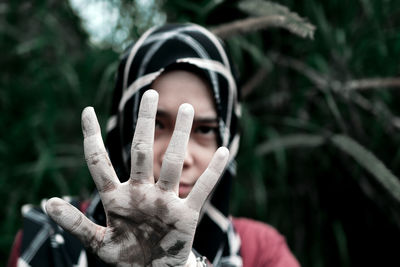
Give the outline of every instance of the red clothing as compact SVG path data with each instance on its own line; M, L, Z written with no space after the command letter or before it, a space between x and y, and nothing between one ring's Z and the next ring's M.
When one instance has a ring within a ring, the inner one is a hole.
M243 262L243 267L299 267L300 265L289 249L283 236L278 233L276 229L266 224L256 221L244 218L234 218L232 219L235 229L241 238L241 247L240 252Z
M21 245L22 241L22 230L19 230L16 235L14 241L9 259L7 267L12 267L17 266L18 257L20 256Z

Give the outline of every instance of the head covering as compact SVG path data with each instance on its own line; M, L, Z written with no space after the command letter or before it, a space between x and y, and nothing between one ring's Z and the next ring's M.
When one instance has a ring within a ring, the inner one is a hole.
M160 27L154 27L145 32L139 40L123 55L118 69L116 85L113 98L111 116L107 124L107 134L106 145L113 165L120 179L124 181L129 178L130 168L130 149L137 119L140 100L143 93L150 88L153 81L165 71L172 68L192 71L206 79L212 89L219 124L218 139L219 145L226 146L230 151L230 159L227 169L203 210L203 214L197 229L193 246L196 251L207 258L217 266L241 266L241 260L239 256L240 242L228 218L230 189L232 178L235 174L235 168L234 159L237 152L239 139L238 128L238 119L240 115L240 106L238 102L238 92L230 60L221 41L214 35L203 27L193 24L168 24ZM231 265L220 265L224 262Z

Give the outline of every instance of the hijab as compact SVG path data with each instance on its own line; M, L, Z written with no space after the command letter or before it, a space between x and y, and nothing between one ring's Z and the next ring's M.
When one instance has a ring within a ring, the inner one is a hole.
M125 181L129 178L130 168L130 149L138 114L138 110L141 97L145 91L151 88L151 83L164 72L170 69L180 69L192 72L200 76L208 82L211 88L217 113L218 125L218 145L227 147L230 151L230 157L228 165L220 181L203 207L201 218L195 234L193 246L194 250L206 257L216 266L242 266L242 261L239 255L240 241L229 218L229 202L232 179L235 175L235 158L239 144L238 121L240 114L240 108L236 80L234 76L231 62L223 44L216 36L206 29L196 24L169 24L159 27L154 27L145 32L122 56L118 69L111 110L111 115L107 123L107 132L106 145L110 158L120 180ZM95 221L105 223L104 211L97 195L87 211Z

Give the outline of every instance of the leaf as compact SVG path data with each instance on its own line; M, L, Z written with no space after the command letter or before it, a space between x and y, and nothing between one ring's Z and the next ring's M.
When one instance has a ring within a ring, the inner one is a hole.
M275 3L268 1L243 1L239 3L239 8L243 11L253 16L261 17L276 17L276 21L281 20L279 27L280 26L285 28L291 32L304 38L308 37L313 39L314 32L316 28L314 25L308 22L303 18L296 13L291 11L285 6Z
M351 138L344 135L335 135L330 138L330 142L342 151L350 156L373 176L396 200L400 202L400 181L375 155ZM299 147L316 147L324 144L326 139L320 135L304 134L294 134L292 135L288 135L270 140L267 142L260 145L256 150L256 155L265 155L278 150Z
M224 2L222 1L224 0L210 0L212 1L207 1L207 3L202 3L204 4L202 8L199 10L203 15L207 15L208 14L219 5Z
M348 243L346 233L341 222L339 221L335 221L332 223L333 231L334 231L337 245L337 248L339 252L342 267L346 266L350 266L349 262Z
M336 103L335 99L329 90L323 90L324 92L325 99L331 112L333 115L336 121L340 127L342 132L346 132L347 130L346 124L345 123L338 106Z
M239 8L244 11L252 15L258 16L275 15L284 15L289 14L291 13L289 9L285 6L275 3L268 1L252 0L254 1L243 1L239 3ZM296 13L292 13L296 16L300 18Z
M323 144L325 140L325 138L319 135L305 134L294 134L292 135L288 135L270 140L267 142L260 145L256 150L256 154L260 155L264 155L272 152L278 150L297 147L315 147L319 146Z
M331 142L341 150L350 156L370 173L396 200L400 202L400 182L398 178L371 152L362 146L350 137L342 135L336 135L331 138Z
M21 55L43 48L46 44L46 40L45 42L44 38L39 37L20 43L19 45L15 47L15 51L17 55Z

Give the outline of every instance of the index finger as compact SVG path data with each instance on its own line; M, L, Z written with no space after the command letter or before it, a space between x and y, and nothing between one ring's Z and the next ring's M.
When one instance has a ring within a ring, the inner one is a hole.
M103 194L114 190L119 185L119 181L109 158L102 139L100 127L97 120L93 107L86 107L82 113L82 127L84 138L84 149L85 157L89 170L99 192L101 198L103 199Z

